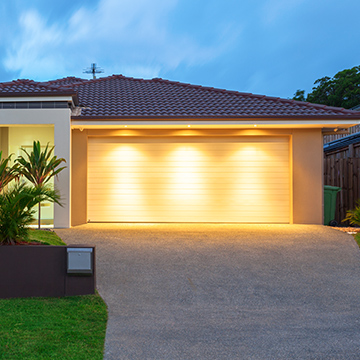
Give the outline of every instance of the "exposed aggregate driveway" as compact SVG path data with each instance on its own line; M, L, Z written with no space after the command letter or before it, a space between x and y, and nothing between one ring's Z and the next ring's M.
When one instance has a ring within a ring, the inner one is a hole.
M66 243L96 245L97 263L97 288L108 305L109 317L105 348L105 359L262 359L360 359L360 252L352 236L326 227L311 225L169 224L88 224L68 229L56 230Z

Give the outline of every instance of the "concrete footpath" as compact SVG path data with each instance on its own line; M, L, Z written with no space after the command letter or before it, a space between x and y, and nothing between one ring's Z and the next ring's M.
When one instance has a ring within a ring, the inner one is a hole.
M109 316L105 348L105 360L146 359L259 359L263 360L280 359L360 359L360 252L351 235L321 226L295 225L178 224L88 224L68 229L56 230L66 243L96 245L97 257L97 287L108 306Z

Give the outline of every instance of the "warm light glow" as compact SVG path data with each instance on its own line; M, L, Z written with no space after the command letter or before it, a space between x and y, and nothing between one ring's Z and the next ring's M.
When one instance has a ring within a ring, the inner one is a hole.
M188 127L191 127L191 125L188 125Z
M289 222L290 192L289 147L288 139L279 137L243 136L226 139L176 138L167 137L155 139L143 139L139 138L115 140L98 138L90 141L89 154L89 169L88 210L90 221L130 221L209 222Z
M126 127L127 127L127 125L123 126Z
M254 123L254 127L257 127L256 123L255 125Z
M169 162L174 164L174 168L171 174L171 181L167 187L176 193L177 201L184 203L197 200L200 201L200 194L199 190L203 188L202 181L203 174L198 170L203 158L200 150L196 149L196 144L179 144L176 150L170 152L166 158L167 158Z

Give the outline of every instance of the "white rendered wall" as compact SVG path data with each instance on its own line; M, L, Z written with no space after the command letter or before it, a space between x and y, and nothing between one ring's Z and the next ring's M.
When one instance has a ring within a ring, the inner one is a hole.
M44 127L45 126L54 126L54 133L55 155L58 157L65 158L67 168L62 171L54 182L56 187L60 193L63 206L54 205L54 227L59 228L66 228L70 227L71 211L70 200L71 188L70 190L71 172L71 144L70 109L2 109L0 112L0 126L27 126L31 125ZM34 127L34 133L36 133L36 127Z

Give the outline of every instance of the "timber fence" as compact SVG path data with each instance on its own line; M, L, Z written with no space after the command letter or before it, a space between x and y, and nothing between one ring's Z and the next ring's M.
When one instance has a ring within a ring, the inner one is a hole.
M337 158L333 155L325 156L324 161L324 184L328 185L341 187L341 190L337 196L337 200L335 216L335 220L340 224L341 224L346 215L347 210L354 209L356 205L357 200L360 199L360 158L351 157L347 158Z

